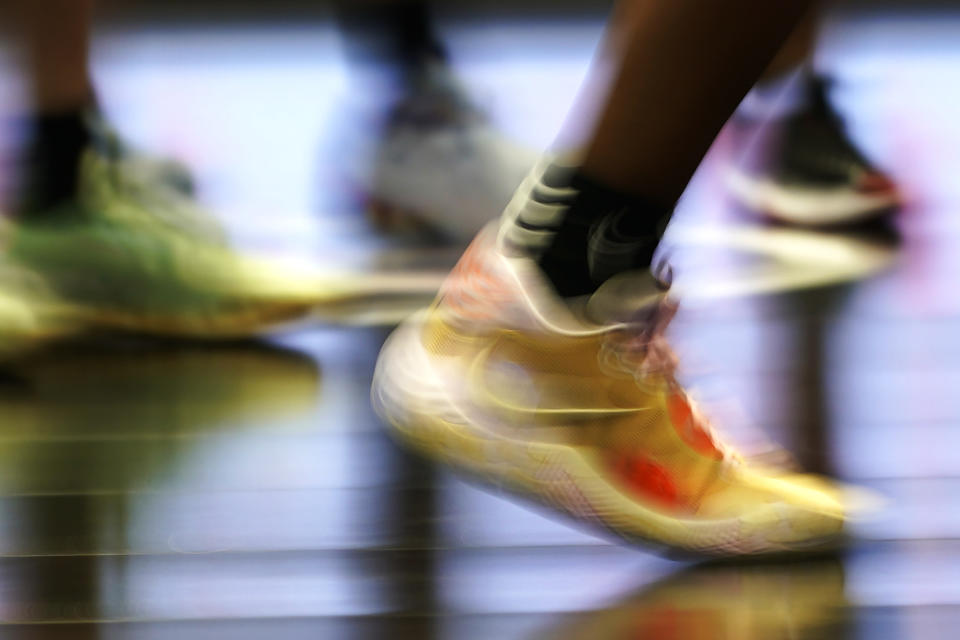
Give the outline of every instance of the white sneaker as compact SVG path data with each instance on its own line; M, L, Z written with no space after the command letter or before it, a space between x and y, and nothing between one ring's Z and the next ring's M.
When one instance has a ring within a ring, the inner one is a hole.
M467 102L462 91L447 72L437 72L425 81L425 88L392 108L376 147L367 158L368 166L355 170L353 178L376 224L385 231L422 227L452 239L467 241L503 210L517 187L537 160L537 153L512 141L494 127L490 121Z

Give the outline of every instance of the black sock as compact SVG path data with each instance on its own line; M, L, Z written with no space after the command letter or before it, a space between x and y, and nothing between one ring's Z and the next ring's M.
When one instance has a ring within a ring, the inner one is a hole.
M22 181L23 186L17 207L20 215L30 217L43 214L70 200L76 195L81 156L92 140L86 121L87 108L83 107L59 112L40 113L32 117L29 125L30 135L24 155L24 173Z
M609 188L579 171L550 166L539 183L551 190L561 189L570 194L564 203L545 196L546 189L534 188L530 197L534 205L564 205L559 220L548 227L552 236L538 254L537 262L560 296L571 297L592 293L609 278L624 271L650 268L657 246L674 207L630 194L625 194ZM515 224L531 229L537 226L526 224L522 210Z
M445 48L435 33L430 14L429 3L419 0L380 2L357 2L353 0L341 0L335 4L339 25L345 37L348 58L359 64L372 64L391 71L403 85L408 86L418 81L427 65L447 62L448 56Z

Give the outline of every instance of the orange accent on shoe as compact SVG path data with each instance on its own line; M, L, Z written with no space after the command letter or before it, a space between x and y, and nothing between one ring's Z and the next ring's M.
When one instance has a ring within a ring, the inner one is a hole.
M710 458L720 459L724 456L715 443L711 434L700 422L700 418L695 415L685 394L678 389L670 393L667 400L667 405L671 423L681 439L699 453Z
M680 510L686 506L681 496L676 483L671 474L666 468L639 454L626 454L612 453L610 461L610 466L618 480L634 493L645 500L649 500L665 508L673 511Z
M486 262L482 239L478 237L467 249L451 273L440 291L445 305L461 317L479 321L500 317L503 307L513 302L512 294L508 288Z
M884 193L895 193L897 189L895 184L890 178L883 174L878 172L872 172L863 174L857 181L857 187L859 191L866 193L873 193L877 194Z

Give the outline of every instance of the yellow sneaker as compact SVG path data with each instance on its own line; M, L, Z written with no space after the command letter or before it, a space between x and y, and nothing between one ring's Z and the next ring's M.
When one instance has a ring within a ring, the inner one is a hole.
M760 554L821 548L837 542L843 530L845 506L840 490L820 479L752 464L720 441L674 377L675 360L662 334L673 313L664 286L648 273L625 274L608 281L594 296L569 304L557 298L532 260L512 250L492 227L479 235L449 277L433 306L402 324L385 345L379 359L372 392L374 405L400 439L428 456L491 483L550 506L567 515L627 540L707 555Z
M49 289L44 279L32 272L0 260L0 361L22 356L47 343L77 333L77 325L55 295Z

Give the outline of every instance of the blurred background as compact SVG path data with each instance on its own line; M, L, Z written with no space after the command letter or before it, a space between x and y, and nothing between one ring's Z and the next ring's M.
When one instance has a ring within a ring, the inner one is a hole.
M806 466L880 491L888 505L876 518L852 524L858 542L838 557L757 565L694 566L611 544L476 488L403 452L384 435L368 401L372 365L390 325L373 313L346 327L320 324L259 341L205 345L111 336L59 344L2 366L0 387L0 620L11 637L66 638L167 637L300 638L953 638L960 619L960 290L960 2L862 2L830 4L824 14L815 55L817 70L830 78L830 100L852 142L897 185L903 203L887 230L800 231L768 224L732 198L725 177L747 146L734 126L724 130L682 202L667 241L685 303L672 334L687 380L719 415L740 414L789 448ZM444 273L469 235L454 223L452 229L382 229L393 212L371 197L370 176L395 98L371 69L354 64L329 4L299 0L252 2L113 0L100 6L94 28L93 69L103 113L131 145L189 166L199 202L213 213L237 245L365 272L383 268ZM449 55L457 102L530 158L552 141L588 69L609 1L436 2L435 21ZM0 152L12 167L26 97L19 54L6 37L0 45Z

